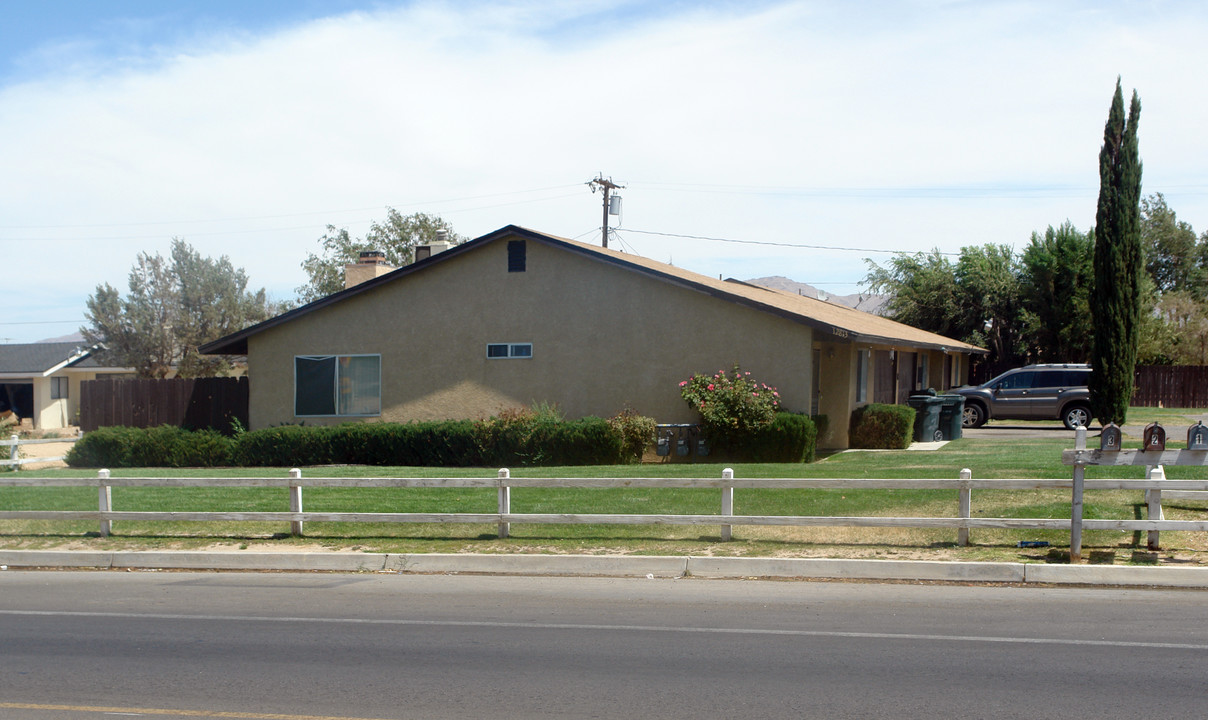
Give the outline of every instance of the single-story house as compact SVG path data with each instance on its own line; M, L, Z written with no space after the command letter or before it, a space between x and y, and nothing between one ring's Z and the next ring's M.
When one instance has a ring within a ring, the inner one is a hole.
M967 381L970 355L983 349L854 309L732 280L714 279L664 263L511 225L461 245L421 249L414 264L392 270L368 253L370 267L349 266L346 289L203 346L202 353L247 355L250 389L249 416L252 429L287 423L323 424L359 420L406 421L489 417L505 409L553 403L568 417L611 416L629 407L662 423L692 423L700 418L680 397L679 383L694 373L713 373L739 365L760 381L777 387L785 410L830 416L828 433L819 441L822 447L845 447L851 411L870 402L903 402L912 389L946 389Z
M61 428L75 425L79 412L80 382L87 380L93 380L102 375L127 375L132 371L128 368L107 367L97 362L93 354L97 347L83 347L78 342L51 342L47 343L14 344L0 345L0 416L7 418L31 419L34 428L45 429Z

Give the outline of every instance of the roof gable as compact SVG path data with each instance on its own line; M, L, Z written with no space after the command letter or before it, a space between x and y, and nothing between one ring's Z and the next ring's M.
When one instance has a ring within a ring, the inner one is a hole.
M272 327L296 320L319 309L373 289L383 284L395 282L438 263L454 261L459 255L504 238L516 238L530 240L571 252L626 270L766 312L812 327L837 340L883 344L904 344L919 347L977 353L985 353L981 348L862 311L735 280L717 280L664 263L515 226L509 225L486 235L323 298L202 346L199 351L208 354L246 354L248 338Z
M53 343L39 343L0 345L0 374L11 375L48 375L65 367L92 366L96 362L89 362L94 349L75 342L57 342Z

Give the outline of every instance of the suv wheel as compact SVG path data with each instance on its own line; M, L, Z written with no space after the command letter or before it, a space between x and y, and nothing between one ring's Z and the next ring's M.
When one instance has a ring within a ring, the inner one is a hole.
M1088 427L1092 419L1090 411L1088 407L1083 405L1072 405L1063 410L1062 421L1066 428L1072 430L1081 427Z
M980 427L986 423L987 419L987 415L985 409L980 405L976 403L966 403L963 410L962 421L962 427L967 428L975 428Z

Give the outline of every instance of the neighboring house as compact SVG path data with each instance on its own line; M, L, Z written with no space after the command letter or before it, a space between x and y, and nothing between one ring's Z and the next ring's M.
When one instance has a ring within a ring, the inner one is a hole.
M92 355L95 348L85 347L75 342L40 343L0 345L0 415L31 420L35 428L44 429L60 428L75 425L79 411L80 381L96 379L100 375L129 374L131 369L106 367L96 362Z
M966 382L969 354L985 352L979 348L847 307L735 281L719 281L663 263L509 225L485 236L426 257L404 268L349 266L362 281L342 291L201 347L202 353L247 354L250 385L249 415L252 429L287 423L323 424L357 420L405 421L488 417L505 409L541 403L556 404L567 417L610 416L629 407L662 423L693 423L700 418L680 397L679 382L694 373L712 373L738 365L758 380L778 387L785 410L829 415L829 431L819 442L824 447L846 447L849 416L855 408L872 401L904 401L911 390L928 387L944 389Z

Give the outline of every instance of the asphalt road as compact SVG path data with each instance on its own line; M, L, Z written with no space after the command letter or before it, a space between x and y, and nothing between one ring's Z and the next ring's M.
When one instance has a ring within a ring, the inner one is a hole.
M976 717L1029 718L1074 716L1104 718L1201 716L1208 691L1208 624L1205 592L800 582L315 574L50 572L0 572L0 716L8 720L95 720L114 717L201 718L427 718Z

